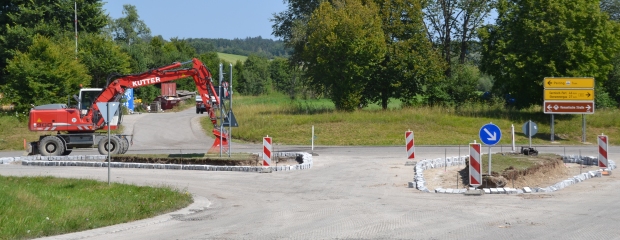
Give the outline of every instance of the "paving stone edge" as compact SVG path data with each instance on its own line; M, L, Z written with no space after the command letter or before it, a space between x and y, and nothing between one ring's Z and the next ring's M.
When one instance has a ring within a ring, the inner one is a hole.
M303 170L311 168L313 164L312 155L305 152L275 152L273 157L284 156L290 156L294 157L301 156L303 160L302 164L264 167L262 166L221 166L205 165L183 164L162 164L111 162L109 167L120 168L133 168L156 169L196 170L211 171L231 171L250 172L283 171ZM64 156L46 156L34 155L36 156L12 157L6 157L0 158L0 164L9 164L16 161L20 161L23 166L69 166L92 167L108 167L108 163L104 161L107 156L103 155L86 155ZM262 153L258 153L260 158Z
M444 160L443 158L429 159L425 159L415 163L414 170L415 173L413 181L408 183L408 187L417 189L420 191L429 193L431 192L449 194L462 194L469 190L473 190L473 188L454 189L450 188L445 189L441 187L437 188L432 191L427 188L424 178L424 170L435 168L440 168L452 166L465 165L468 156L461 156L459 157L449 157ZM484 193L489 194L512 194L535 193L547 193L557 191L574 184L579 183L591 178L598 177L602 177L602 173L603 169L599 170L585 172L544 188L537 187L533 188L529 187L525 187L521 189L507 188L483 188ZM597 165L598 161L597 157L589 156L567 155L562 157L563 163L580 163L586 165ZM612 160L608 160L609 166L605 171L610 171L616 168L616 163ZM413 165L413 161L407 161L405 165Z

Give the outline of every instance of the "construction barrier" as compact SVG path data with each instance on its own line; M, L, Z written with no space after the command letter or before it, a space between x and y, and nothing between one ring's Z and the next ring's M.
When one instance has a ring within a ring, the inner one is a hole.
M269 166L271 165L272 145L272 138L267 136L263 138L263 158L262 165L265 166Z
M406 131L405 135L406 141L406 147L408 159L414 159L415 155L414 139L414 135L412 131Z
M603 135L599 135L598 138L599 153L598 160L598 165L599 167L604 169L608 167L608 158L607 154L608 150L608 140L607 136Z
M482 181L481 178L481 144L477 143L471 143L470 146L469 170L469 182L472 187L476 187L480 186Z

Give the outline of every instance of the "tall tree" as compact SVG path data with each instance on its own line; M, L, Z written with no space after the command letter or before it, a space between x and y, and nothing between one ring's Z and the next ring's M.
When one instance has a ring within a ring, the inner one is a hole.
M441 51L442 56L447 65L445 75L450 78L451 72L452 59L458 56L458 62L464 65L468 49L468 43L474 39L476 31L490 13L491 9L492 0L436 0L429 2L425 9L427 22L429 26L427 28L429 37ZM455 38L460 47L454 47Z
M618 51L620 46L617 34L620 30L618 24L609 20L608 16L600 11L599 1L587 0L500 0L498 4L498 17L496 25L486 26L481 33L481 37L483 48L482 70L494 76L496 80L494 87L495 91L502 94L511 94L515 97L517 106L523 107L542 103L543 93L542 81L544 77L595 77L597 84L603 84L613 67L611 60Z
M284 3L288 3L288 10L274 14L271 20L274 24L272 25L273 31L273 35L282 39L287 47L292 48L293 52L290 58L290 62L298 66L303 66L302 56L305 44L307 42L309 33L308 30L307 25L313 11L318 8L322 2L333 2L330 0L284 0Z
M269 64L268 59L255 55L250 55L246 60L243 65L243 69L240 73L241 75L236 84L239 92L243 94L254 95L258 95L268 93L273 90L272 87L269 69Z
M106 81L108 76L113 73L124 74L130 73L130 57L117 45L110 39L102 34L85 34L81 34L79 57L80 62L84 64L87 68L89 73L92 78L91 87L106 87Z
M415 0L375 0L379 8L379 16L382 21L382 27L387 50L384 58L379 65L374 68L375 70L373 82L366 87L363 101L376 102L386 109L391 98L400 98L403 102L412 103L415 95L429 95L425 90L425 85L435 85L442 77L444 64L426 36L426 32L423 20L422 2Z
M309 34L308 41L304 49L302 57L307 66L307 73L311 86L319 90L326 89L338 110L351 111L363 104L363 92L367 85L372 83L374 69L384 58L386 48L381 22L376 5L372 1L364 5L359 1L353 0L343 0L332 3L323 2L312 15L308 24Z
M67 97L76 93L79 89L81 85L88 85L90 81L87 68L76 60L74 51L72 47L75 44L69 39L64 39L60 41L38 35L33 37L33 44L24 52L17 51L12 59L8 60L7 71L7 82L1 90L5 93L7 100L16 103L16 108L19 112L30 108L30 104L39 105L54 103L67 103Z
M150 30L143 20L140 19L137 9L134 5L125 4L122 11L123 17L114 20L110 25L110 29L113 36L114 40L130 45L141 40L142 38L149 37L151 33Z
M75 1L59 0L6 0L0 2L0 84L3 84L4 74L2 74L7 64L6 60L11 59L18 51L24 53L33 42L33 36L39 35L48 37L73 36L74 28L74 3L77 3L78 29L80 33L99 33L107 23L108 20L102 7L104 3L100 0L79 0Z

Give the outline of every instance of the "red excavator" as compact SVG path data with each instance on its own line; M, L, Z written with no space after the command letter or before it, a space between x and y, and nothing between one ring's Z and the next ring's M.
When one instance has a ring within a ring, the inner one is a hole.
M190 61L182 63L177 62L170 65L137 74L112 77L108 79L107 87L103 89L92 88L80 90L80 97L75 97L78 103L77 107L69 107L65 104L50 104L33 107L30 111L29 118L29 130L34 131L56 131L57 135L46 135L40 136L39 141L28 143L28 155L40 154L46 156L52 156L69 155L74 148L88 148L97 147L100 154L124 154L130 146L129 135L112 134L109 139L107 134L97 133L96 130L115 130L122 119L122 110L111 113L107 113L106 109L100 109L97 103L108 103L119 102L126 88L138 88L144 86L173 81L188 77L193 78L201 98L206 107L206 111L214 126L213 132L215 136L215 142L210 151L214 149L220 149L220 144L228 150L228 137L225 132L221 132L217 126L217 120L215 109L219 108L221 100L218 96L212 81L212 75L206 66L199 60L195 58ZM113 116L106 124L102 111ZM192 64L192 68L181 68L184 64Z

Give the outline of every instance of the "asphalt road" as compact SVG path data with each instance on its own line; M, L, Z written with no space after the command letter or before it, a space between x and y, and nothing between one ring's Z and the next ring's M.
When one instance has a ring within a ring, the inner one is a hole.
M413 167L404 165L406 158L404 147L319 147L315 148L314 165L310 170L266 173L218 172L146 169L112 169L112 181L132 184L157 186L166 185L189 191L194 195L196 203L181 211L135 222L77 233L51 237L51 239L475 239L620 239L620 230L617 226L620 221L620 182L617 175L591 179L553 193L538 194L470 196L423 193L407 187L407 183L413 179ZM129 149L136 152L163 151L205 151L213 141L203 134L196 133L191 109L180 113L129 115L125 121L127 131L134 131L134 145ZM107 169L74 167L28 167L12 164L0 166L0 175L40 175L107 180ZM459 147L416 147L417 159L458 156ZM596 145L580 146L538 146L539 151L571 154L596 155ZM233 151L258 152L262 149L259 145L233 144ZM275 151L310 151L310 146L275 146ZM609 159L617 159L620 148L611 146ZM461 154L466 155L466 148L462 145ZM492 147L493 152L500 151L500 147Z

